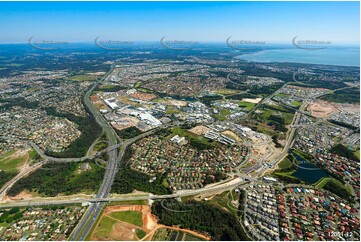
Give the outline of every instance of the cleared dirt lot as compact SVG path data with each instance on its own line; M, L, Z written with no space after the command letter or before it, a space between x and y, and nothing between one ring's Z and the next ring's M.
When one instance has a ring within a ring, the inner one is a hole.
M193 128L188 130L188 131L197 135L203 135L211 129L205 126L200 125L200 126L193 127Z
M154 228L157 224L157 220L155 216L151 213L150 207L145 205L120 205L118 206L109 206L105 209L104 214L108 215L114 212L129 211L138 211L142 213L143 227L142 227L144 231L148 231L154 229Z
M118 205L114 206L108 206L105 210L91 235L90 240L95 241L116 241L114 240L127 241L142 240L147 241L151 240L157 230L167 228L167 229L183 231L206 240L210 240L210 238L208 237L193 231L185 229L181 229L177 227L172 227L159 224L157 218L152 214L149 206L145 205ZM120 220L116 213L122 212L126 212L128 211L136 211L141 212L142 216L142 225L138 224L138 225L127 222ZM138 238L137 233L141 228L146 234L142 239Z
M239 143L242 143L243 141L240 137L233 132L229 130L227 130L221 133L235 140Z
M318 118L326 118L333 114L334 113L339 112L338 108L336 106L329 102L320 100L317 100L309 105L307 108L308 111L310 111L312 116Z
M171 99L161 98L163 99L159 99L158 102L164 104L164 105L179 106L187 106L188 103L186 101L178 100Z
M155 94L141 93L138 92L130 95L129 96L131 97L139 100L146 101L150 101L158 97Z
M156 228L157 224L157 220L155 216L151 212L150 207L145 205L119 205L115 206L107 206L90 238L92 240L123 240L121 241L139 240L136 232L140 229L147 233L152 231ZM141 227L135 224L120 220L113 214L119 212L125 212L128 211L137 211L141 213L142 217L142 225Z
M263 98L253 98L255 99L249 98L243 98L242 101L245 102L254 103L255 104L259 103L262 99Z

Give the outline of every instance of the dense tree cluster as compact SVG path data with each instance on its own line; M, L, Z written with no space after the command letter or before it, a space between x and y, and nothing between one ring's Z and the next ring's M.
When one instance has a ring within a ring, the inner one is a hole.
M338 144L336 145L330 149L331 154L332 153L337 154L340 156L345 157L352 160L356 161L360 161L358 157L350 150L348 148L341 144Z
M266 105L262 105L262 107L273 110L277 111L286 112L293 114L296 112L296 109L286 106L282 105L284 106L278 106L270 105L264 104Z
M67 195L87 191L96 192L98 189L103 179L104 175L105 169L90 161L91 166L91 170L83 171L78 172L79 163L48 164L44 165L44 166L31 174L15 183L8 192L8 195L13 196L18 195L22 190L34 191L47 196L55 196L63 193Z
M323 186L323 189L325 189L339 196L340 197L345 199L349 201L352 201L352 197L351 193L347 190L342 182L337 180L331 179Z
M348 86L341 81L335 81L319 80L315 81L311 79L316 77L312 76L310 76L310 81L301 83L297 83L293 85L298 86L310 88L318 88L335 89L347 87ZM306 77L305 79L307 79Z
M94 91L110 92L118 92L118 91L126 89L126 87L124 87L117 85L112 85L108 86L97 86Z
M88 115L85 117L76 116L72 114L66 113L59 113L52 107L48 107L50 108L46 108L47 114L59 117L67 118L69 120L74 122L78 125L78 129L81 131L81 135L73 142L63 151L58 153L50 151L46 151L46 154L55 157L68 158L77 157L81 157L85 155L92 144L101 134L102 130L92 115Z
M37 101L31 102L27 100L24 98L12 98L8 99L0 99L0 103L3 103L0 108L0 110L4 111L9 109L14 106L19 106L25 108L31 109L35 109L38 108L39 104L39 102Z
M334 120L333 121L332 119L328 121L330 122L337 125L353 130L358 130L359 128L347 123L342 122Z
M228 177L227 176L226 174L219 171L216 171L214 175L214 178L210 176L209 175L205 177L205 181L204 184L210 184L216 182L220 182L218 181L224 180Z
M360 92L359 88L354 88L350 89L346 89L335 91L335 93L326 95L321 98L324 100L326 100L331 102L346 103L359 103L360 101Z
M159 174L154 182L150 182L151 176L141 172L132 169L127 165L123 165L119 170L115 178L114 182L112 186L112 192L122 194L126 193L130 193L136 190L153 193L154 194L170 194L170 190L165 187L162 183L165 177Z
M235 100L241 100L245 98L257 98L258 96L248 93L242 93L238 94L228 95L224 98L228 99Z
M117 135L118 134L120 138L124 139L128 139L133 138L141 134L142 132L137 128L132 126L132 127L127 128L122 130L116 130Z
M3 185L14 177L16 176L17 172L12 172L0 171L0 187L4 186Z
M239 241L245 241L249 240L242 229L239 221L234 215L214 205L200 202L192 201L185 203L179 203L167 200L162 202L158 201L153 204L152 209L152 213L156 215L160 219L159 223L171 226L174 225L178 225L182 228L185 228L197 231L205 232L211 235L214 240ZM170 209L163 208L168 206ZM174 212L176 211L184 211L182 212Z
M273 136L272 134L272 139L275 144L275 147L278 148L282 148L283 146L278 142L279 136L278 134L274 134Z
M22 216L22 212L18 207L14 207L9 210L0 210L0 214L3 214L0 217L0 224L6 222L6 223L10 223L21 218Z
M271 115L269 118L269 120L268 124L274 126L275 128L275 130L283 132L287 132L287 128L285 126L285 119L280 116L276 115Z
M204 95L206 96L199 97L200 101L205 104L208 105L212 105L210 104L214 101L221 100L223 99L223 96L219 95Z

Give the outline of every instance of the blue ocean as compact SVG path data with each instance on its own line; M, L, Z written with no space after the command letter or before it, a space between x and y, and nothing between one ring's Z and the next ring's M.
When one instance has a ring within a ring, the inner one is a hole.
M247 54L243 54L236 57L236 58L248 61L259 62L290 62L295 63L318 64L330 65L347 66L360 66L360 47L336 47L317 50L308 50L300 49L293 47L295 48L283 48L277 49L263 50L256 52Z

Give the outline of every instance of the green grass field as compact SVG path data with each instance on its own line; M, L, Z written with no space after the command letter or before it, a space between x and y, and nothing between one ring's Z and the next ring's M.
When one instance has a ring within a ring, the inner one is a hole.
M213 92L220 95L233 95L239 93L239 91L231 89L221 88L219 89L218 89L215 91Z
M285 119L285 123L288 125L289 124L291 124L294 116L294 114L290 113L282 112L281 114L284 119Z
M163 229L163 228L157 230L152 238L152 241L203 241L203 239L201 238L185 232L168 229Z
M172 135L168 136L169 139L175 135L183 136L190 140L194 142L203 144L209 146L215 146L219 145L219 143L215 141L210 141L209 139L205 138L202 136L197 135L190 132L185 129L178 127L174 127L170 130L172 131Z
M146 88L140 87L136 88L138 91L146 93L154 93L154 91Z
M141 239L146 235L146 231L145 233L142 229L138 229L136 232L137 237L140 239Z
M96 77L95 76L85 75L73 75L75 76L70 76L69 79L75 81L95 81L96 79Z
M182 112L173 106L167 106L166 110L166 114L176 114Z
M33 160L39 158L40 155L34 150L32 149L29 153L29 158Z
M238 208L233 206L234 205L230 202L233 200L237 200L239 199L238 194L236 194L233 190L231 191L226 191L220 194L214 196L211 200L207 201L207 203L213 204L218 206L223 209L227 210L228 212L234 214L237 218L238 216Z
M289 94L283 93L280 93L276 94L276 96L281 97L288 97L292 96Z
M271 136L275 133L274 130L265 124L263 123L257 123L259 124L255 127L257 131L258 132L263 133L268 135Z
M119 212L113 212L108 215L111 217L128 223L133 224L137 226L142 227L143 223L142 218L142 213L138 211L123 211Z
M360 158L360 150L355 151L354 153L358 158L359 160Z
M287 158L283 159L278 165L278 167L281 169L287 169L291 167L292 167L293 163Z
M134 88L138 88L141 87L142 83L143 82L139 81L134 84Z
M148 201L146 200L135 200L131 201L113 201L109 203L109 206L118 205L148 205Z
M260 114L261 118L266 121L270 119L268 118L272 115L280 114L281 116L285 121L285 123L286 125L291 124L294 116L294 114L287 112L282 111L278 111L266 108L260 109L262 112L262 114Z
M322 188L328 190L333 193L345 199L349 200L349 197L352 193L350 185L344 184L340 181L334 178L323 178L325 179L321 179L317 182L315 184L317 188Z
M212 117L221 121L223 121L227 120L228 115L230 114L230 110L226 109L220 109L218 114L213 114L211 115Z
M322 178L314 184L317 188L323 188L326 184L327 183L333 178L328 177L324 177Z
M104 216L101 220L98 225L95 229L94 236L95 237L99 239L107 240L110 239L109 236L110 233L114 224L118 222L117 221L108 217Z
M108 143L105 141L101 141L99 142L95 145L93 150L95 151L99 151L107 148L108 147Z
M299 107L303 104L301 103L303 102L293 101L291 103L292 106Z
M345 190L351 194L351 188L347 185L342 184L340 181L334 178L329 177L325 177L323 178L322 178L314 184L317 188L324 188L324 186L328 183L332 181L332 184L339 188L343 190Z
M254 103L246 102L242 101L238 103L239 106L248 111L252 110L256 104Z
M152 238L153 241L163 241L167 240L167 229L160 229L156 230L156 231L153 237Z
M26 158L25 156L21 157L10 157L17 151L10 151L0 156L0 170L5 171L13 171L17 170L20 166L26 162Z

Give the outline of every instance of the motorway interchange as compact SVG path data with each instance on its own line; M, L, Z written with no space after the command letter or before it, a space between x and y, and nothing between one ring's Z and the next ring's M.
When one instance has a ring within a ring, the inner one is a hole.
M160 128L168 127L164 125L142 134L134 138L124 141L120 139L114 130L103 117L90 100L90 96L94 89L113 71L114 65L111 70L93 86L87 91L84 97L84 102L97 122L103 129L107 136L109 141L109 147L105 151L109 153L109 160L106 166L106 172L102 183L95 197L90 199L68 200L52 200L46 199L40 201L24 202L20 202L5 204L1 204L0 207L29 206L37 206L55 204L67 204L82 203L86 202L90 204L82 218L70 236L69 240L85 240L86 237L104 208L108 202L115 201L129 201L143 199L151 200L177 198L187 196L215 192L220 192L232 189L248 183L252 181L256 181L259 176L262 176L267 169L275 167L276 164L286 156L294 138L296 128L301 115L308 103L308 100L303 103L294 117L291 126L286 144L280 154L270 162L265 165L257 164L262 166L251 176L240 173L238 178L231 179L212 186L199 189L178 191L170 195L154 195L127 197L110 198L109 195L115 176L118 170L118 166L124 154L126 147L132 143L154 132ZM21 173L13 179L0 192L3 197L10 186L22 177L36 169L40 166L48 162L68 162L81 161L91 157L88 156L76 159L66 158L68 159L48 157L34 143L28 142L45 160L36 164L26 173ZM272 95L262 100L257 106L271 99L278 91ZM93 157L99 155L97 152Z

